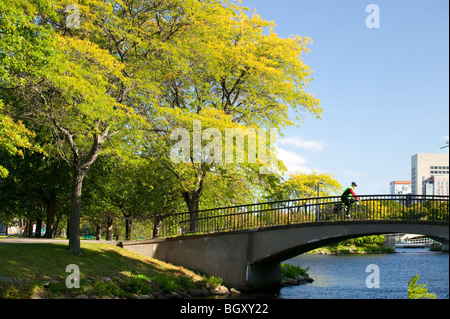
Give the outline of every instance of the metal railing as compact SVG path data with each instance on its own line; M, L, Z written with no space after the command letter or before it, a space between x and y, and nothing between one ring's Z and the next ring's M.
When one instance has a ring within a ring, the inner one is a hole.
M354 220L407 220L448 221L449 209L449 196L401 195L362 195L359 202L351 205L348 212L338 207L341 203L340 196L298 199L235 206L172 214L163 216L133 219L133 223L145 220L147 221L147 229L138 238L171 237L188 234L206 234L262 228L274 226L290 225L304 223L312 223ZM154 227L153 219L158 220L158 227Z

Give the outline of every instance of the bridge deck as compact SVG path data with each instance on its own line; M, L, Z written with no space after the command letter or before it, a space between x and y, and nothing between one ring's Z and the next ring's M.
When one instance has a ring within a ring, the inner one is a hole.
M359 196L361 200L350 207L348 211L343 208L339 196L288 200L218 208L198 211L127 219L127 223L132 221L134 232L132 237L129 232L126 236L128 240L133 239L163 238L181 236L189 234L206 234L263 228L268 227L300 224L305 223L317 223L347 221L416 221L420 220L427 221L449 221L449 196L399 195L364 195Z

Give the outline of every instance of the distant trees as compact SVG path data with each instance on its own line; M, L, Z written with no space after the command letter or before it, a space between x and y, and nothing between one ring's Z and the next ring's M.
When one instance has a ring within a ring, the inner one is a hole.
M310 198L319 196L322 197L340 195L343 189L341 184L336 180L332 174L326 173L319 174L318 172L306 173L297 172L296 174L291 174L289 178L281 183L275 188L273 188L272 192L268 197L269 200L298 199L296 198Z

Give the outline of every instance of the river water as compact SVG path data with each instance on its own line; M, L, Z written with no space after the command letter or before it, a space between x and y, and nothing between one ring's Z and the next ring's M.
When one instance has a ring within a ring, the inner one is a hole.
M301 255L283 262L299 266L303 268L309 267L309 276L314 279L313 283L296 286L285 287L281 289L278 298L287 299L407 299L408 282L417 274L421 275L418 284L427 284L428 292L436 294L438 299L449 299L449 253L432 252L425 248L397 248L395 254L387 254L329 255ZM376 286L377 282L380 288L368 288L368 286Z

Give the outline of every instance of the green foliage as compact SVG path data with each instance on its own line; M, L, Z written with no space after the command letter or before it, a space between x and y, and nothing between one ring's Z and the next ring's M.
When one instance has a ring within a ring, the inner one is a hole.
M105 297L124 296L124 292L121 288L117 283L113 281L109 281L97 280L88 291L88 294L100 297Z
M293 265L286 263L282 263L280 266L280 279L282 280L285 278L294 278L300 275L303 276L308 276L308 272L309 268L304 269L298 266Z
M342 242L339 244L346 245L354 245L358 246L369 245L381 245L383 244L385 239L383 235L374 235L372 236L367 236L349 239Z
M432 293L429 293L427 287L426 289L427 284L418 284L418 281L421 275L417 274L409 281L408 286L408 296L407 294L408 299L435 299L436 295Z
M0 282L0 299L19 299L21 296L21 292L13 284Z
M170 292L177 291L180 287L179 283L177 278L171 276L161 275L158 274L154 276L153 275L152 279L155 283L165 291Z
M155 288L150 285L151 281L147 276L143 275L131 275L125 279L122 285L123 289L127 292L131 293L135 293L139 295L150 294L154 289Z
M151 277L151 281L156 285L164 291L169 292L175 292L181 289L188 290L194 288L198 288L202 286L209 288L214 287L221 284L222 280L213 276L211 277L207 276L203 276L203 279L195 283L189 276L183 275L173 276L169 276L166 274L156 274Z
M213 289L224 284L221 278L220 277L210 276L204 276L203 282L206 287L210 289Z
M282 39L274 31L274 23L265 20L234 1L202 1L192 0L154 1L148 0L126 1L4 0L0 5L0 118L0 149L11 157L22 154L24 150L47 150L49 159L68 162L68 166L60 169L68 171L83 190L76 193L65 192L66 203L72 197L72 214L71 242L77 234L81 197L87 194L81 215L101 229L111 217L145 215L161 218L176 211L191 210L252 202L266 193L278 182L279 176L263 176L259 174L260 158L256 163L230 164L184 163L175 166L168 158L173 143L169 138L170 132L178 127L192 128L192 120L201 120L204 129L215 128L223 134L225 128L281 128L294 124L288 112L291 108L300 120L307 114L321 118L320 101L306 90L312 79L312 71L303 59L311 39L298 36ZM80 19L79 29L66 26L68 4L78 7ZM98 158L114 156L115 166L108 159L101 162L106 168L98 167L87 175ZM5 178L9 172L4 165L0 167L0 177ZM86 188L81 184L85 178L90 185ZM77 247L70 245L74 253Z
M25 149L36 151L44 153L42 148L35 145L31 142L36 135L25 127L22 121L15 121L7 115L2 113L4 113L3 102L0 98L0 151L4 151L10 155L16 155L23 158ZM0 178L6 178L8 175L8 170L4 166L0 165Z
M314 252L318 251L330 253L335 254L343 254L360 253L369 254L388 253L392 252L392 250L384 246L384 235L374 235L372 236L368 236L353 238L326 246L313 251Z

